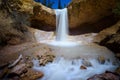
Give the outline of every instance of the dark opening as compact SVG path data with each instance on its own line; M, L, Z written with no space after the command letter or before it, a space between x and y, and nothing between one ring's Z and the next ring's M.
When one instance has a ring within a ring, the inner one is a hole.
M72 0L36 0L34 1L39 2L48 7L54 9L61 9L66 7L71 1Z

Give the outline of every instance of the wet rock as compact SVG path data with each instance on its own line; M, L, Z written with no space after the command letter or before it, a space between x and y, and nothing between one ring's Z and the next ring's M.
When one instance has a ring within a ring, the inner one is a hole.
M95 75L88 79L86 80L120 80L120 76L114 73L110 72L105 72L107 73L99 74Z
M23 77L22 75L22 80L36 80L43 77L45 75L43 73L39 71L40 72L36 71L32 70L33 69L28 69L28 71Z
M27 69L26 64L20 64L16 66L10 71L13 73L15 73L21 75L27 73Z
M31 68L33 67L33 63L34 62L30 61L26 63L26 67Z
M83 69L87 69L87 67L86 67L82 65L81 64L80 69L85 70Z
M99 63L104 64L105 62L105 57L103 56L99 56L98 59Z
M54 55L45 53L46 54L41 55L39 58L39 65L44 66L45 66L45 64L49 63L47 62L52 62L54 60L55 56Z
M82 63L84 65L88 67L93 65L87 60L83 60Z
M120 44L120 22L119 20L116 24L106 29L105 29L99 33L98 34L94 40L96 40L94 41L103 46L105 46L109 49L116 53L120 53L120 46L119 48Z

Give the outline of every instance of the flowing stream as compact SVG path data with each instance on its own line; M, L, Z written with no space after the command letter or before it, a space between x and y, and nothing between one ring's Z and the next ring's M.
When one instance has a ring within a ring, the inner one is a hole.
M107 70L112 71L116 69L117 65L113 65L114 61L115 63L115 58L113 53L109 50L106 48L93 43L88 44L86 41L86 43L82 42L75 42L69 41L68 28L68 23L67 8L59 10L60 9L55 10L56 14L56 38L50 42L46 42L45 44L46 44L52 49L54 54L56 57L52 63L49 63L44 66L39 66L39 61L35 60L33 60L34 64L33 70L34 69L39 71L43 71L44 75L44 77L38 80L86 80L90 77L96 74L100 74L106 71ZM97 59L101 56L105 58L104 59L103 62L102 62ZM83 66L87 69L82 69L81 66Z

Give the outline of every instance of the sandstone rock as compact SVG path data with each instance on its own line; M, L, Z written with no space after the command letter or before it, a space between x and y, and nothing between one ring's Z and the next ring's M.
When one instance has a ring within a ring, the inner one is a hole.
M88 67L93 65L87 60L83 60L82 63L84 65Z
M11 38L9 41L7 41L8 44L13 45L20 44L21 43L21 39L16 37Z
M25 64L20 64L16 66L11 70L11 72L21 75L26 73L27 72L27 68Z
M77 27L84 24L89 24L94 23L103 18L106 16L108 16L112 14L112 10L115 6L116 2L115 0L95 0L97 1L91 0L74 0L69 4L68 8L69 16L69 22L71 27Z
M26 64L26 65L28 68L32 68L33 66L33 62L32 61L28 61Z
M120 76L117 75L111 72L106 72L106 73L94 75L94 76L86 80L120 80Z
M105 59L104 56L100 56L99 55L98 60L101 64L104 64L105 63Z
M40 4L41 5L37 5L33 7L33 11L34 15L33 16L32 15L30 19L31 23L31 27L32 25L33 27L45 30L51 30L55 29L56 23L55 14L54 10L48 8Z
M19 5L20 9L18 11L21 13L25 13L28 17L29 15L29 19L28 19L31 25L31 27L38 28L39 29L43 29L50 30L54 28L55 28L56 21L55 20L55 14L54 10L47 7L41 4L36 2L33 0L20 0L22 1L18 0L19 1L23 4L20 6Z
M97 31L97 28L102 29L105 27L107 27L113 23L114 23L114 22L113 18L109 18L108 16L112 17L111 16L112 14L112 10L115 6L116 2L116 0L95 0L97 1L91 0L73 0L69 5L67 8L68 8L69 20L70 28L73 28L80 27L79 31L79 33L81 28L81 32L84 26L86 28L83 30L87 31L88 29L92 31ZM41 4L33 1L34 0L21 0L21 5L19 5L19 9L18 11L22 13L27 13L25 14L29 15L30 19L29 18L32 27L34 27L40 29L47 30L51 30L55 29L55 22L56 24L55 19L56 21L55 15L55 11L52 9L48 8ZM95 24L98 23L98 25L96 26L90 24ZM107 20L102 19L104 18L107 17L106 19L109 19ZM104 24L104 22L107 22L107 25ZM88 25L90 25L92 26L88 27ZM109 20L112 20L110 23ZM99 21L101 20L102 22ZM94 28L92 27L94 26ZM101 25L103 26L100 26Z
M98 33L100 34L96 35L95 39L94 37L94 42L98 42L99 43L100 42L108 36L112 35L117 33L117 32L120 28L120 22L119 20L116 24L110 27L105 29Z
M84 66L82 65L81 64L80 69L85 70L83 69L88 69Z
M0 18L0 33L1 31L0 36L1 34L0 39L0 44L3 44L3 42L5 46L7 42L9 44L14 44L21 43L21 41L24 42L28 41L27 40L31 41L31 38L29 38L28 34L30 34L30 32L28 30L26 25L30 24L29 23L28 19L27 21L29 15L32 13L29 12L28 14L27 11L23 11L23 2L22 4L21 0L10 0L4 1L6 0L1 0L0 9L1 10L0 13L1 17ZM28 4L27 2L26 6L27 4L27 9L29 9ZM27 0L23 0L24 2ZM31 11L30 9L29 11ZM31 37L33 36L29 36Z
M39 57L38 56L39 61L39 65L44 66L45 66L45 64L49 63L47 62L52 62L53 61L55 56L50 54L46 54L48 53L44 54Z
M98 34L96 38L95 38L100 45L105 46L111 50L116 53L120 53L120 46L119 48L120 44L120 21L115 25L113 25L113 26L102 31Z
M28 71L22 78L22 80L36 80L43 77L45 75L43 73L39 71L40 72L36 71L32 70L33 69L28 69Z

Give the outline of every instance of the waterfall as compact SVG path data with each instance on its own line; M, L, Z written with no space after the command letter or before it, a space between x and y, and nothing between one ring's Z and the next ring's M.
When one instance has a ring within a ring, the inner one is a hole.
M76 41L72 41L68 38L66 37L70 36L68 34L68 23L67 8L63 9L57 9L55 10L56 16L56 39L54 40L55 39L48 41L44 42L50 50L51 52L49 53L53 53L54 56L55 54L55 59L50 64L49 62L44 66L39 66L39 60L33 60L33 64L34 63L33 69L44 72L44 74L43 78L37 80L86 80L90 77L96 74L100 74L105 72L106 70L109 71L113 71L119 66L112 63L117 62L115 57L113 53L114 52L112 52L106 48L102 46L100 46L94 43L89 43L81 41L82 42ZM85 66L86 69L82 69L79 67L84 66ZM103 59L100 60L101 56ZM43 51L44 53L44 50ZM40 53L41 55L41 52ZM88 65L89 64L91 65Z
M68 32L68 21L67 8L63 8L65 9L57 9L55 10L56 16L56 41L66 41L67 40Z

